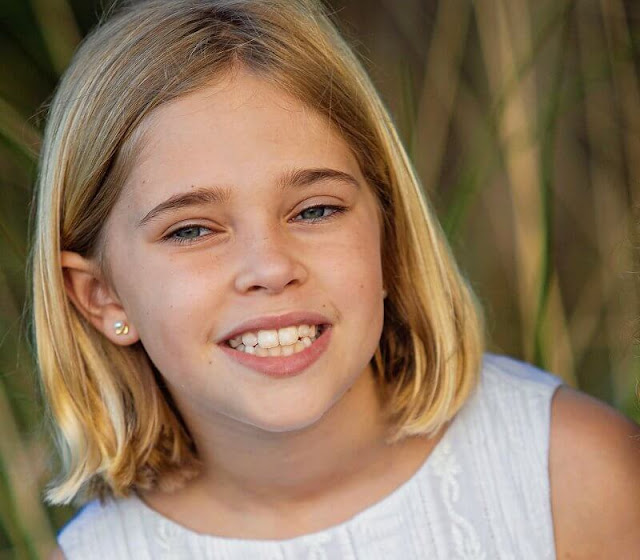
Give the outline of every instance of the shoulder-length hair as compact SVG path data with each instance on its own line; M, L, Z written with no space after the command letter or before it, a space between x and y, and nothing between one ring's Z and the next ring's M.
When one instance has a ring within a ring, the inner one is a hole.
M190 435L140 343L126 348L110 343L81 316L66 295L60 255L65 249L102 262L102 228L130 171L138 146L140 123L160 105L202 87L236 66L253 72L290 93L330 121L351 146L366 180L375 192L382 216L382 264L386 291L384 328L372 364L388 413L390 442L410 435L434 433L450 420L467 398L478 377L483 343L481 316L472 293L455 264L445 238L425 198L390 117L363 68L319 4L312 0L151 0L122 7L86 37L65 74L51 104L40 163L32 265L34 328L39 368L62 459L62 473L48 490L49 501L66 504L79 493L122 496L135 489L171 488L195 473L199 464Z

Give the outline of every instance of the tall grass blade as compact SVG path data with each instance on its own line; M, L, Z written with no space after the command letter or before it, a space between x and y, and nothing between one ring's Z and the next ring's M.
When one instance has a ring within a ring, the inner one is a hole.
M20 535L15 537L17 542L23 542L33 558L43 558L53 545L53 534L45 508L41 500L39 485L43 462L34 451L38 450L39 446L31 446L21 432L17 420L14 415L3 377L0 375L0 425L2 429L2 437L0 437L0 461L7 486L8 495L2 498L12 511L11 525L20 529ZM21 315L19 306L11 303L6 277L0 267L0 291L3 295L2 301L3 317L11 323L19 323ZM26 376L28 372L19 370L15 373ZM0 349L5 350L0 343Z
M600 4L603 15L603 21L611 70L612 79L621 112L623 127L621 132L625 156L625 163L630 187L631 207L636 208L640 202L640 92L636 70L633 58L633 49L627 17L621 0L601 0Z
M31 0L32 9L38 22L41 34L46 45L51 63L58 75L61 75L70 62L74 51L81 39L81 35L70 5L66 0Z
M22 157L32 166L36 161L41 139L41 133L26 119L4 99L0 96L0 139Z
M521 336L524 358L532 362L534 358L535 325L539 285L542 280L542 258L545 245L543 229L545 223L540 188L540 177L538 165L540 148L535 135L538 105L534 81L535 73L533 69L519 83L505 103L504 111L497 123L507 179L511 196L516 252L516 269L522 332ZM519 56L532 50L529 8L524 0L513 0L514 8L519 15L515 23L510 20L506 4L501 0L477 0L475 6L482 51L493 96L496 103L502 96L502 92L509 78L517 73Z
M467 39L468 27L471 16L471 6L468 0L449 0L438 4L438 10L426 60L425 75L417 112L417 125L414 142L411 151L415 159L415 164L426 192L433 192L440 175L451 118L460 80L460 66Z
M444 217L445 228L450 239L455 240L460 233L459 228L465 221L472 203L486 181L503 161L499 138L498 124L503 117L504 110L522 79L526 77L537 62L540 53L545 47L550 39L566 22L571 2L545 6L545 17L542 25L534 30L533 45L530 52L523 54L521 60L516 61L519 65L513 75L504 77L504 83L500 91L492 91L493 97L487 108L478 91L478 85L474 89L463 81L459 83L458 98L453 117L457 122L456 126L458 137L468 144L469 148L461 178L454 187L454 195ZM489 19L485 26L491 32L491 6L480 7L476 5L475 18ZM493 71L487 67L485 58L485 71L487 75ZM483 16L478 16L478 10L483 12ZM483 168L481 172L475 171L478 167ZM474 140L470 143L466 142L469 138ZM515 141L522 141L516 137Z
M631 270L634 262L626 236L629 229L631 216L625 193L621 192L621 186L625 185L624 152L623 141L615 111L616 104L612 83L608 80L603 80L597 84L589 84L585 97L585 114L588 146L591 153L589 163L595 222L595 237L599 251L600 259L598 270L602 293L601 297L604 329L603 336L606 343L614 400L620 404L629 388L628 355L622 344L622 322L628 310L637 311L637 303L632 299L617 297L609 299L608 294L623 294L624 286L620 283L622 270ZM598 6L589 2L578 4L578 34L583 74L587 79L593 66L600 64L603 56L605 60L610 57L602 28L603 20L598 19Z
M541 102L541 112L538 136L540 144L540 191L544 224L540 229L544 239L544 249L542 253L542 266L535 322L535 360L538 365L562 375L565 379L575 383L574 370L574 358L559 280L555 267L554 210L554 192L557 131L561 104L563 79L566 71L565 55L568 45L568 27L566 24L558 27L550 41L546 56L541 56L538 65L538 73L548 77L548 82L541 77L538 85L544 92L544 103Z

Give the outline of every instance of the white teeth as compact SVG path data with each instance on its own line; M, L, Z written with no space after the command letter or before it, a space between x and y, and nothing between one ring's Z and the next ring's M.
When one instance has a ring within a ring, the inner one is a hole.
M299 334L299 329L294 326L289 327L278 329L278 333L279 345L283 346L295 344L297 342Z
M258 345L263 348L271 348L279 345L278 335L276 330L262 330L258 332L257 336L258 340Z
M228 341L229 346L237 350L261 357L268 356L287 356L301 351L310 346L320 333L320 329L313 325L304 324L297 326L291 326L278 329L267 329L254 332L249 331L233 338Z
M241 338L242 342L245 346L246 347L251 347L255 346L258 342L258 338L256 334L252 332L247 332L249 333L244 333Z

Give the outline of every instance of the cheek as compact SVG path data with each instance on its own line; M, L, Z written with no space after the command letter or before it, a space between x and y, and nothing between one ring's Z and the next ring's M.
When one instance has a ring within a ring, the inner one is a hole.
M375 210L371 208L366 216L362 216L358 221L357 233L353 241L352 250L354 254L352 258L355 267L360 270L360 280L357 284L357 288L363 292L374 291L381 293L382 287L382 272L380 234L380 227Z
M338 307L345 317L352 317L358 324L358 328L369 337L377 331L381 331L383 318L382 273L380 238L377 221L371 220L367 215L357 221L357 226L341 246L334 249L336 257L332 267L334 287L340 298Z
M188 264L177 259L168 259L164 256L153 259L147 252L147 256L132 254L130 259L120 267L118 278L113 278L121 288L121 297L130 321L135 325L145 346L149 353L179 353L185 338L195 341L206 338L207 332L201 328L212 318L213 310L218 308L221 289L219 275L211 272L217 267L210 256L203 260L207 264L191 260ZM129 269L130 274L121 274Z

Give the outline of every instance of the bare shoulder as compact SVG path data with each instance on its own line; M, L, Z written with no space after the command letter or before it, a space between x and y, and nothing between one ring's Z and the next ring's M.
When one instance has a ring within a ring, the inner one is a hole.
M63 552L61 548L58 547L48 556L48 560L65 560L65 557Z
M551 498L558 560L576 559L632 558L640 548L640 427L603 403L571 389L563 387L557 391L552 404L552 420L550 450L550 472Z

